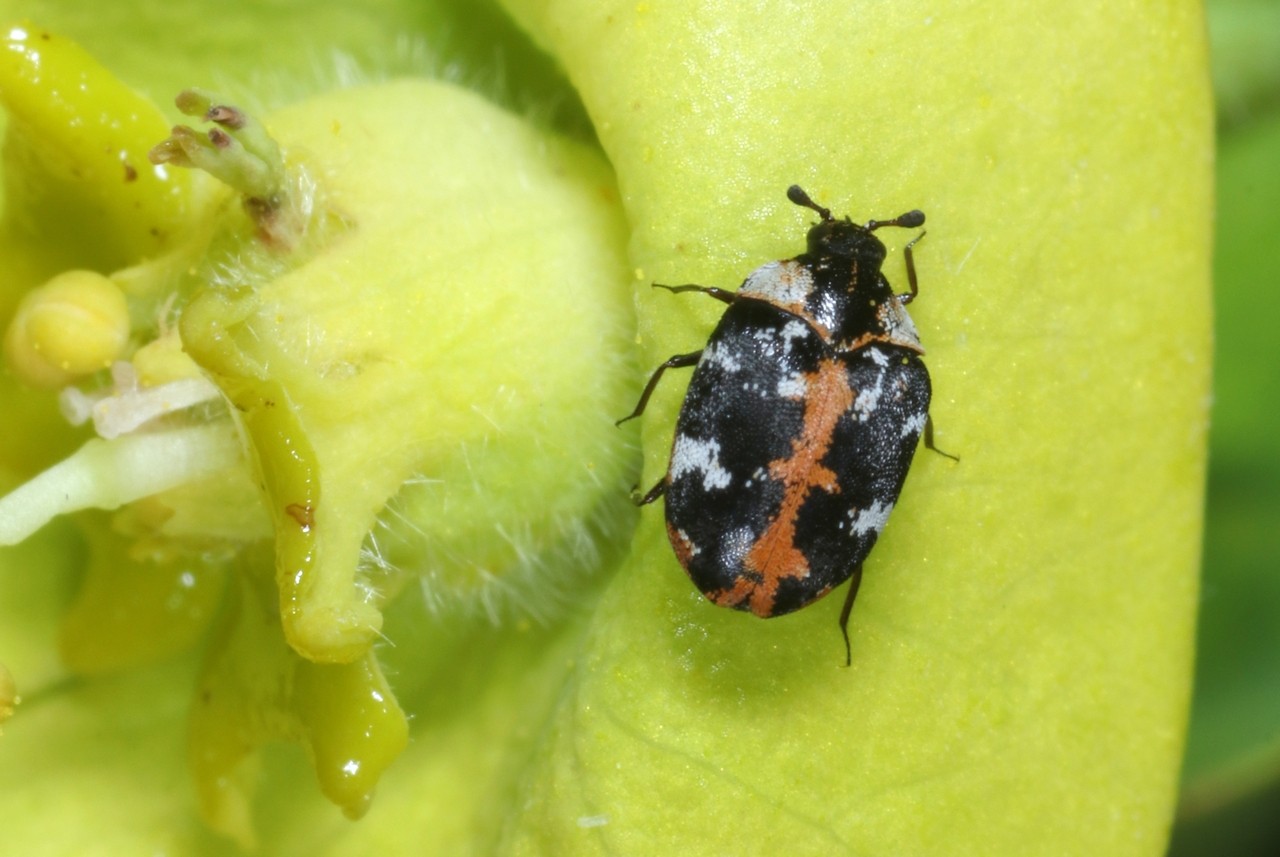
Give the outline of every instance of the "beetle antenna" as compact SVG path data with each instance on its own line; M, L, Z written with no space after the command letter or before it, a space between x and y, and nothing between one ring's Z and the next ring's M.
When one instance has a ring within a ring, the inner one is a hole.
M919 210L912 210L890 220L880 221L872 220L867 223L865 228L869 231L873 231L881 227L888 226L894 226L912 228L923 225L925 221L925 214Z
M824 222L831 221L832 217L829 209L823 207L814 202L804 190L797 185L793 185L788 188L787 193L789 200L798 205L809 208L819 214Z

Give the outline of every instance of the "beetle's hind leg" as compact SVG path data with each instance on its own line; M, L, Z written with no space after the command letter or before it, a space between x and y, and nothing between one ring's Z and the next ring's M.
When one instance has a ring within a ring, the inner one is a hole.
M862 562L854 568L850 578L849 589L838 620L846 649L846 666L851 666L851 646L848 631L848 623L853 605L862 580Z
M617 421L614 425L619 425L641 415L647 406L648 401L665 370L671 368L681 368L695 365L703 352L699 351L673 356L658 367L648 381L633 412ZM674 293L690 292L691 291L705 294L727 304L732 303L736 296L735 292L715 287L708 287L694 284L672 285L652 283L652 287L665 289Z
M934 445L932 416L927 414L924 426L924 444L927 448L936 453L951 459L957 462L961 461L959 457L938 448Z
M668 478L665 476L641 497L633 491L632 499L636 506L644 506L652 503L665 494L668 487Z

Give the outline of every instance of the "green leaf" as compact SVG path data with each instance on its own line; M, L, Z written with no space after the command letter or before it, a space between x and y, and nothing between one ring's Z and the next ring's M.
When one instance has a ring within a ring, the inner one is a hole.
M1225 130L1244 124L1255 116L1280 107L1280 5L1273 0L1215 0L1207 5L1213 60L1213 81L1220 122Z
M1269 237L1280 227L1280 177L1272 167L1280 142L1280 114L1237 127L1222 142L1219 164L1219 208L1215 259L1217 350L1214 415L1207 509L1204 582L1196 686L1175 849L1176 854L1271 853L1277 833L1273 801L1280 788L1280 699L1274 691L1280 678L1280 586L1275 572L1280 543L1274 523L1280 517L1280 453L1273 439L1280 435L1280 357L1271 332L1280 313L1280 294L1259 285L1280 280L1280 268Z

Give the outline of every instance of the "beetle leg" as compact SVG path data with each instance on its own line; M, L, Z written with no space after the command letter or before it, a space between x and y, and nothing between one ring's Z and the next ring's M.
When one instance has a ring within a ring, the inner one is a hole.
M668 486L668 481L666 476L665 476L657 483L642 497L638 497L633 494L633 500L636 506L644 506L652 503L665 494Z
M960 461L959 457L944 451L938 448L934 445L933 432L933 424L931 415L926 415L926 419L924 429L924 443L927 448L934 452L958 462Z
M695 365L701 356L702 350L691 353L676 355L659 365L648 381L642 392L636 407L632 413L615 422L615 426L619 426L623 423L641 415L644 411L648 401L665 370L669 368L680 368Z
M633 412L615 423L619 425L642 414L652 393L664 371L669 368L680 368L695 365L703 352L699 351L673 356L658 367L647 383ZM672 286L653 282L652 287L665 289L674 293L697 291L708 295L727 304L732 303L736 293L723 289L692 284Z
M728 290L715 287L709 287L692 284L678 285L674 286L657 283L651 283L652 287L665 289L674 293L693 291L704 293L727 304L732 303L737 293Z
M909 294L899 296L900 301L903 305L909 303L918 295L918 283L912 250L913 246L925 236L926 232L922 231L921 233L905 245L903 252L907 270Z
M850 579L849 589L839 619L840 627L846 648L846 666L851 666L851 646L847 627L851 612L862 578L862 566L860 562L853 570Z

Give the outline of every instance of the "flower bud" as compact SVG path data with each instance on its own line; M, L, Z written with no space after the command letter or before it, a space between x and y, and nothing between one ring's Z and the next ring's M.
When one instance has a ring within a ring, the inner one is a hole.
M121 356L129 340L130 320L124 295L112 281L98 273L82 269L61 273L31 292L21 301L5 336L5 354L9 367L23 382L33 386L52 388L63 386L78 378L104 369Z

